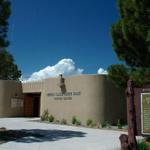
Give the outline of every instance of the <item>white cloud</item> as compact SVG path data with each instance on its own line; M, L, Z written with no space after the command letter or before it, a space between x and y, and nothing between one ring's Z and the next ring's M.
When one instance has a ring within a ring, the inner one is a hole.
M104 68L99 68L97 72L99 74L108 74L107 70L102 69Z
M84 70L79 68L76 68L75 63L72 59L63 59L61 60L56 64L52 66L48 66L36 72L32 73L30 77L27 79L23 79L23 76L22 78L23 82L37 81L40 80L45 79L51 77L55 77L59 75L59 74L63 74L65 76L69 76L82 74Z

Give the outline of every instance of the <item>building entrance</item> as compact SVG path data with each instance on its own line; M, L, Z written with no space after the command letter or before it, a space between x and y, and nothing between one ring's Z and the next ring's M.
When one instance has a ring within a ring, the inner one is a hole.
M24 103L24 113L25 117L39 117L40 115L40 105L41 93L28 93L30 94L25 94Z

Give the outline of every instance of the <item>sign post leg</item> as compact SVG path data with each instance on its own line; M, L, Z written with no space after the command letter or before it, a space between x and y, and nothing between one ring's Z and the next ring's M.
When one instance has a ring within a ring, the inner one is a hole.
M127 84L127 89L126 93L127 101L127 113L128 129L128 136L122 135L120 137L121 146L121 150L137 150L137 144L135 134L136 136L136 120L134 101L134 92L133 81L129 80Z

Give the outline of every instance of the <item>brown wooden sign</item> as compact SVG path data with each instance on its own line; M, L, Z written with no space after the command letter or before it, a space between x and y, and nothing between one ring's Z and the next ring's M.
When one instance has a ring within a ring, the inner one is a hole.
M137 150L136 134L137 135L141 135L145 136L150 135L150 83L146 84L141 87L134 87L133 81L131 80L129 80L126 92L127 98L127 111L128 129L128 135L122 134L120 137L121 146L121 150Z
M146 135L150 135L150 93L141 93L141 131L143 135L145 134Z
M136 115L136 135L140 135L138 136L144 135L142 136L147 135L145 136L150 135L150 132L146 131L147 129L145 131L145 126L145 125L149 127L146 127L146 128L150 128L150 123L149 125L147 121L149 121L145 118L147 118L146 116L149 114L150 116L150 112L148 110L150 109L149 106L149 104L148 106L146 102L146 104L144 103L149 100L148 99L147 97L146 100L147 101L144 101L146 95L146 97L148 96L149 98L150 94L150 84L145 84L147 85L143 85L142 87L135 87L134 90L135 95L134 96L135 109ZM145 116L145 117L144 119L144 114Z

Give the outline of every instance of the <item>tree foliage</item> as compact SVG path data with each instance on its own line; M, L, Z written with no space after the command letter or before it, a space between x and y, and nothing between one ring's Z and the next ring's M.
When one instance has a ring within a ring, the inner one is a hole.
M119 87L123 87L124 89L127 85L127 81L130 79L134 81L135 85L140 86L145 83L150 83L150 67L144 67L134 68L128 67L122 64L113 64L115 65L110 65L108 68L108 75L109 79L110 79Z
M116 64L118 65L112 65L108 67L109 78L115 83L116 83L117 86L122 87L126 87L127 81L129 78L128 68L121 64Z
M7 39L8 25L8 19L11 13L10 4L11 3L7 0L0 0L0 48L7 47L9 43Z
M8 20L11 14L11 4L9 0L0 0L0 79L7 80L18 80L21 75L21 71L19 70L17 66L14 62L14 58L13 57L6 49L9 44L9 41L7 39L8 25L9 27Z
M0 79L7 80L18 80L21 75L21 72L18 68L16 64L14 64L14 60L12 55L7 51L5 50L1 50L0 53Z
M132 79L136 84L137 85L142 85L144 83L150 83L150 67L145 67L147 68L144 67L142 68L140 68L132 69L130 75L130 79Z
M115 51L118 57L118 58L126 63L126 66L120 65L113 65L108 68L109 78L113 80L117 85L125 87L125 80L127 80L127 77L133 80L138 84L142 84L146 82L150 82L150 0L118 0L118 4L120 16L119 21L112 25L111 31L113 44L114 51ZM121 80L118 82L123 82L118 84L117 80ZM121 74L123 70L125 75Z
M112 34L113 44L114 49L119 59L125 61L129 66L134 67L149 67L150 65L150 0L118 0L119 11L120 13L120 18L118 22L112 25L112 31L111 29Z

